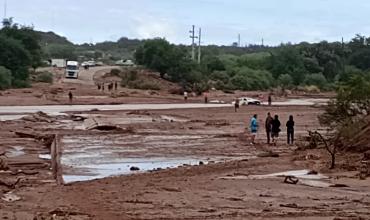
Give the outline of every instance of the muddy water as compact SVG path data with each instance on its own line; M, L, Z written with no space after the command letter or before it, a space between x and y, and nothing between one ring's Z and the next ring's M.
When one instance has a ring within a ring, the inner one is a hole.
M168 134L137 134L131 135L120 134L118 135L96 135L92 136L88 135L76 135L64 136L61 141L62 149L62 154L61 161L63 173L63 178L66 183L78 181L83 181L103 178L111 176L131 174L136 172L130 171L130 167L137 167L143 172L158 169L175 168L184 165L197 165L201 162L206 165L209 161L213 162L252 157L248 153L240 154L240 151L233 154L229 152L225 155L215 152L213 143L230 143L221 138L218 138L213 135L186 134L182 135Z
M200 161L205 161L204 158L194 158L190 157L184 158L173 158L167 157L159 158L150 158L120 158L115 161L108 163L100 163L74 164L73 169L68 175L68 172L63 175L63 179L65 183L68 183L80 181L86 181L103 178L111 176L123 175L132 174L154 170L159 169L163 169L174 168L185 165L198 165ZM136 167L140 169L139 171L131 171L130 168L132 167ZM64 160L62 162L63 164L70 163ZM87 160L85 156L82 160ZM208 162L202 162L206 164Z

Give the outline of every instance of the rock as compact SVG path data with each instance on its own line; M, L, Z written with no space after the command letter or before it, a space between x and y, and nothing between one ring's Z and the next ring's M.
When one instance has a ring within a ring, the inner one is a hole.
M89 111L95 112L96 111L101 111L97 108L94 108Z
M130 166L130 171L138 171L141 169L139 167L133 166L131 168Z

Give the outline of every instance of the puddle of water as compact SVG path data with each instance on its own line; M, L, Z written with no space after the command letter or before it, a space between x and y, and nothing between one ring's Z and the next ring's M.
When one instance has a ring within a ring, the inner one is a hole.
M200 159L188 158L135 158L133 159L127 158L117 163L90 164L88 165L73 165L73 173L80 173L77 175L72 174L68 174L63 175L63 179L65 183L77 182L82 181L87 181L104 178L112 176L124 175L141 172L144 172L157 169L176 168L185 164L188 165L198 165L200 161L205 161ZM130 171L131 166L138 167L141 171Z
M47 160L51 160L52 159L50 154L39 154L39 158L42 159Z
M26 154L25 153L23 150L24 150L24 147L18 146L13 146L15 147L11 147L13 148L8 150L7 149L6 156L10 158L18 157Z

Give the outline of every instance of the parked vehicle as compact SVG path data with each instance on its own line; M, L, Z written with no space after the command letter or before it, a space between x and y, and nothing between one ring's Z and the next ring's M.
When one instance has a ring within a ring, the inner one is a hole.
M79 75L79 63L76 61L67 61L67 64L65 73L65 77L68 78L73 78L77 79Z
M260 100L248 97L243 97L239 98L239 104L242 105L261 105L262 102ZM235 101L231 103L234 105L235 103Z
M115 62L115 65L124 66L135 66L135 63L131 60L119 60Z
M66 60L64 59L51 59L50 62L51 66L54 67L61 68L65 68L66 66Z

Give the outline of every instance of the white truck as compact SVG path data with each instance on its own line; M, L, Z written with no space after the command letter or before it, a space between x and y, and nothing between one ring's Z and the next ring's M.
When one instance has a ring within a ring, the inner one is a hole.
M67 61L66 69L65 73L65 77L68 78L73 78L77 79L79 74L79 63L76 61Z

